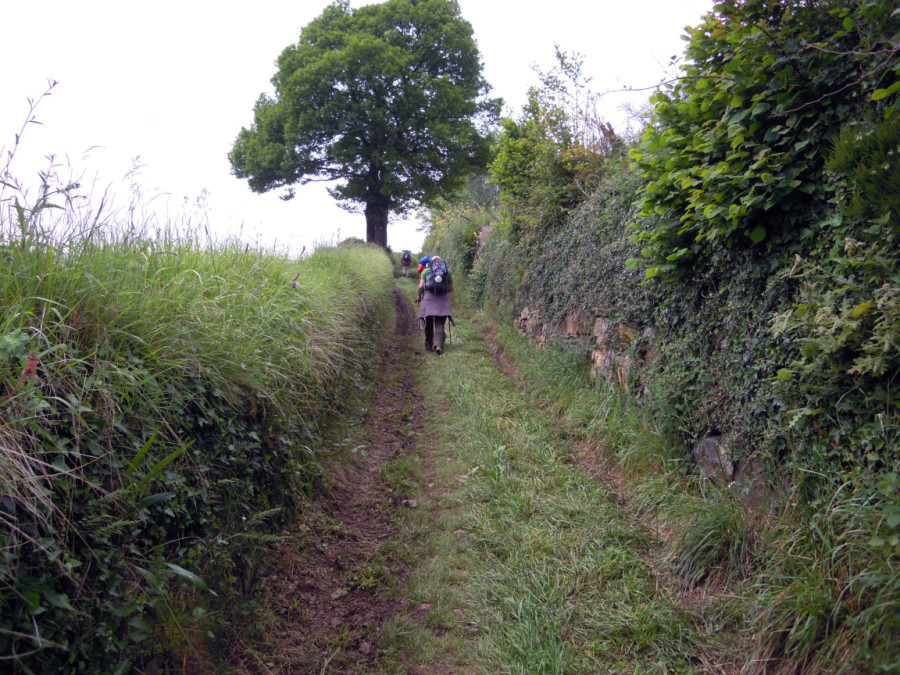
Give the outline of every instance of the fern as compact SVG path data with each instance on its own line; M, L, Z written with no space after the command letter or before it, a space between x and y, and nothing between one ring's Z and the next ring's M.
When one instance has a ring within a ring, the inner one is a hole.
M878 218L886 215L892 228L900 229L900 192L897 188L900 183L900 116L895 115L877 124L867 120L845 125L832 147L832 153L826 162L825 169L846 178L848 196L842 205L842 211L848 216L861 219Z

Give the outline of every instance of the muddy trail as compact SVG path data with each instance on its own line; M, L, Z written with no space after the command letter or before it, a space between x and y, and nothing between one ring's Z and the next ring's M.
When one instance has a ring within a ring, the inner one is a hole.
M408 571L406 563L393 550L397 531L391 520L398 509L416 508L417 504L404 498L380 474L385 463L412 451L423 425L424 412L409 370L417 328L414 307L397 288L394 293L396 319L392 333L385 342L371 405L359 427L363 432L348 438L350 461L342 460L328 468L330 483L326 494L310 503L277 546L267 565L259 571L266 593L262 601L268 608L269 624L257 627L264 637L241 645L232 662L238 673L345 673L378 672L378 655L385 647L381 634L386 623L403 611L407 603L402 596L402 586Z
M348 431L341 450L322 465L328 488L308 501L271 549L256 575L263 590L257 596L259 621L232 644L229 665L238 673L394 673L411 675L496 672L679 672L740 673L734 647L725 645L706 613L711 601L728 590L705 582L685 589L667 570L658 527L630 502L625 482L573 424L527 382L536 372L525 373L488 323L460 316L446 355L417 354L415 309L404 292L395 288L396 321L391 335L385 340L370 404ZM436 393L432 383L440 380L446 388Z

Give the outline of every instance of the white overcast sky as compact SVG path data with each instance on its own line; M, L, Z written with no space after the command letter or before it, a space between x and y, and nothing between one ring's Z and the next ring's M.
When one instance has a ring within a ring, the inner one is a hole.
M293 249L352 236L365 238L364 216L339 210L321 183L299 188L293 201L283 202L275 194L257 195L231 174L227 155L240 128L252 124L252 107L261 91L270 92L276 58L329 3L325 0L160 0L141 2L118 0L0 0L0 147L10 149L29 108L26 99L40 96L49 78L59 82L52 96L41 102L36 115L42 126L30 126L24 134L13 171L25 181L46 163L39 159L52 153L99 186L110 186L121 206L129 192L124 177L138 157L140 190L160 213L176 214L208 190L207 209L210 227L218 233L241 233L246 240ZM493 94L505 98L507 114L518 115L528 87L537 82L532 66L551 67L556 43L565 51L582 53L593 91L652 86L665 76L670 57L684 53L683 28L698 23L713 0L458 0L463 17L471 23ZM389 225L389 246L419 251L422 239L413 218ZM605 96L603 112L618 131L624 126L623 94ZM353 0L353 8L371 3Z

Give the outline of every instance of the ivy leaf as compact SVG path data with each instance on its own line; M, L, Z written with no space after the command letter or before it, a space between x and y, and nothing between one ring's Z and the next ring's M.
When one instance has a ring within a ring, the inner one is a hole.
M859 304L853 309L851 314L854 319L858 318L863 315L867 313L873 305L873 301L869 300Z
M749 233L749 237L754 244L758 244L764 240L766 236L766 230L761 226L756 228L751 232Z
M849 17L845 17L843 21L843 26L845 30L850 31L855 27L855 23L853 19Z

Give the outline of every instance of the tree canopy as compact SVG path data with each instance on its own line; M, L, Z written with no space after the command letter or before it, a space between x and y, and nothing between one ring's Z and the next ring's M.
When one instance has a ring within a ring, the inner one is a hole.
M256 102L252 127L240 130L229 156L235 176L248 179L251 189L259 193L285 187L284 199L293 197L293 185L316 181L339 181L328 190L346 210L365 211L368 241L386 246L388 216L428 202L460 185L470 171L485 165L488 158L487 130L499 111L500 100L490 99L472 29L462 17L456 0L393 0L352 10L347 0L337 0L301 31L299 42L284 49L277 61L274 98L263 93Z

